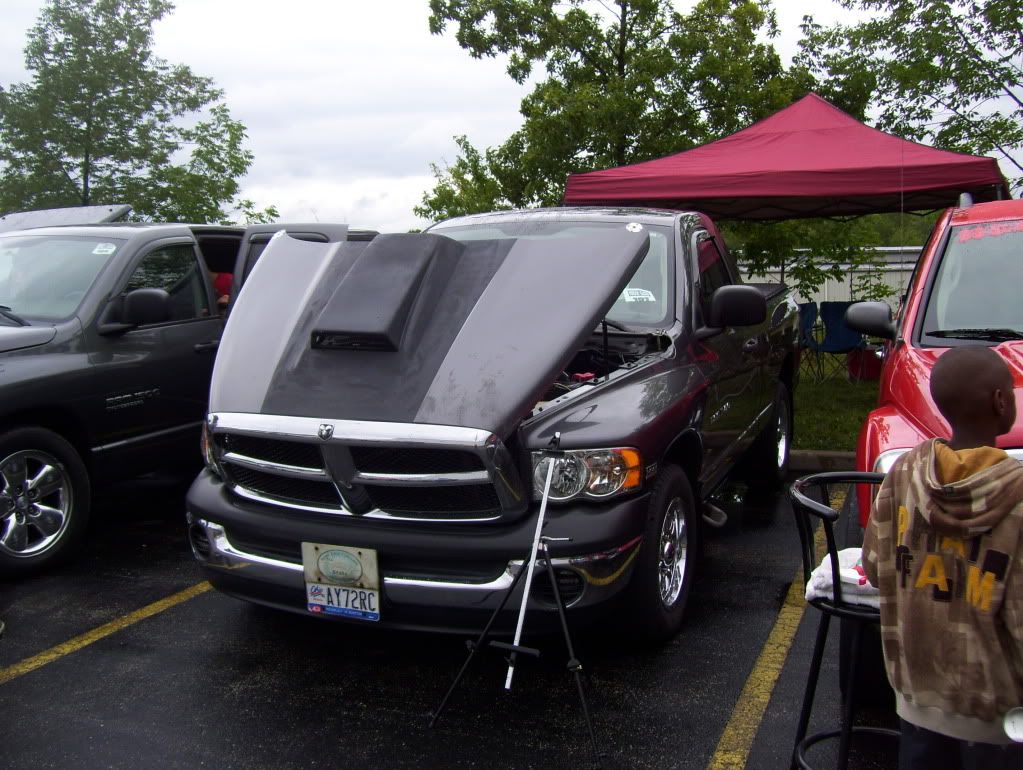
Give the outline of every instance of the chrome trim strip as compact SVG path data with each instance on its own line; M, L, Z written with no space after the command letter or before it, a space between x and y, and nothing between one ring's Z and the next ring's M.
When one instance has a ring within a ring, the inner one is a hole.
M388 486L460 486L476 484L490 484L490 476L488 472L484 471L442 473L430 474L396 474L390 473L356 472L353 482L373 485Z
M368 445L387 444L410 447L459 447L484 448L492 434L487 430L454 426L413 423L397 423L355 420L339 420L286 416L226 412L209 414L208 420L210 427L217 433L228 431L258 436L272 435L280 438L303 440L312 443L340 442L349 445ZM332 436L325 441L318 437L321 425L332 425Z
M148 441L154 438L169 435L180 432L194 430L201 430L202 425L202 421L200 421L144 434L139 436L94 447L90 450L95 453L130 446L137 443Z
M356 517L366 519L375 519L391 521L402 521L428 523L483 523L495 521L501 518L500 513L483 517L460 517L456 518L425 516L404 516L375 509L362 514L355 514L343 506L340 500L337 508L324 507L292 502L265 496L231 482L230 487L232 491L242 497L252 501L273 506L280 506L300 511L320 513L337 516Z
M304 569L302 564L257 555L240 550L231 543L223 526L198 518L195 523L204 529L211 544L211 557L214 551L220 556L225 556L237 560L266 566L288 572L302 574ZM409 587L417 587L461 591L488 592L506 589L511 585L520 567L515 567L512 562L501 575L490 581L479 583L416 579L383 576L384 586Z
M221 462L234 464L254 470L270 473L280 476L319 481L331 481L325 470L277 463L258 459L228 451L219 458Z
M487 592L504 590L509 587L524 564L524 560L514 560L509 562L502 574L489 581L479 582L434 580L388 576L383 576L384 586L425 588L458 591ZM196 519L195 523L204 529L211 544L211 557L215 551L220 556L226 556L236 560L267 566L293 573L305 573L302 564L257 555L240 550L231 543L223 526L201 519ZM569 568L586 562L593 558L600 558L600 554L593 557L559 557L550 559L554 568ZM537 566L545 566L545 562L538 557ZM615 549L620 553L622 549Z

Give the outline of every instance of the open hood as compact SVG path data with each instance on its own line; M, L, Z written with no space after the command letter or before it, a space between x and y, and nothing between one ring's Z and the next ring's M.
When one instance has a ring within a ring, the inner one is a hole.
M13 230L42 227L107 223L123 219L132 210L128 204L79 206L6 213L0 217L0 232Z
M449 425L485 429L505 438L574 355L617 298L648 251L648 234L623 227L567 238L458 241L430 233L380 236L370 243L319 244L296 241L281 233L274 237L242 289L226 327L215 366L210 403L211 412L242 412L321 418Z
M0 326L0 353L4 353L40 345L50 342L56 336L56 328L52 326Z

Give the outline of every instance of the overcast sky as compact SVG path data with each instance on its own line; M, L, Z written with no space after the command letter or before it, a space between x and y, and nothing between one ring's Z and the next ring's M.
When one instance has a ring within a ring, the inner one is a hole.
M177 0L175 12L156 26L155 53L171 62L188 64L196 73L214 78L232 112L248 129L248 146L256 157L242 184L242 194L262 206L277 205L283 220L339 221L389 232L424 225L411 210L434 184L428 164L455 160L454 136L464 134L480 149L500 143L521 124L517 106L528 90L508 78L502 60L473 60L449 34L439 38L428 33L428 0L273 0ZM3 23L0 27L0 84L24 81L23 52L27 32L37 18L43 0L3 0ZM841 12L828 0L774 0L782 35L775 43L786 60L795 52L801 18L810 8L819 21L834 21Z

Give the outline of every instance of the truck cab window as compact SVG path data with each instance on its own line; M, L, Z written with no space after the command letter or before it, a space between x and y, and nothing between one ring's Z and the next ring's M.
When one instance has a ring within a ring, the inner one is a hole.
M136 267L125 288L126 292L141 288L161 288L169 293L171 300L171 322L211 316L209 299L201 268L192 246L185 244L160 247L147 254Z

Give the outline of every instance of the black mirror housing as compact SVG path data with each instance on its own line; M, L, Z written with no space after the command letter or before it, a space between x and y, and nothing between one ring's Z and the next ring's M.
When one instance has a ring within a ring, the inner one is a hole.
M125 324L136 326L160 323L170 320L171 316L170 296L166 290L155 288L140 288L129 292L122 298L121 321Z
M887 303L878 301L864 301L852 304L846 311L845 318L846 325L858 332L871 336L894 340L896 336L896 329L893 321L891 308Z
M762 292L755 287L740 285L727 285L718 288L711 297L710 302L709 316L706 320L709 327L717 328L758 325L767 319L767 302Z

